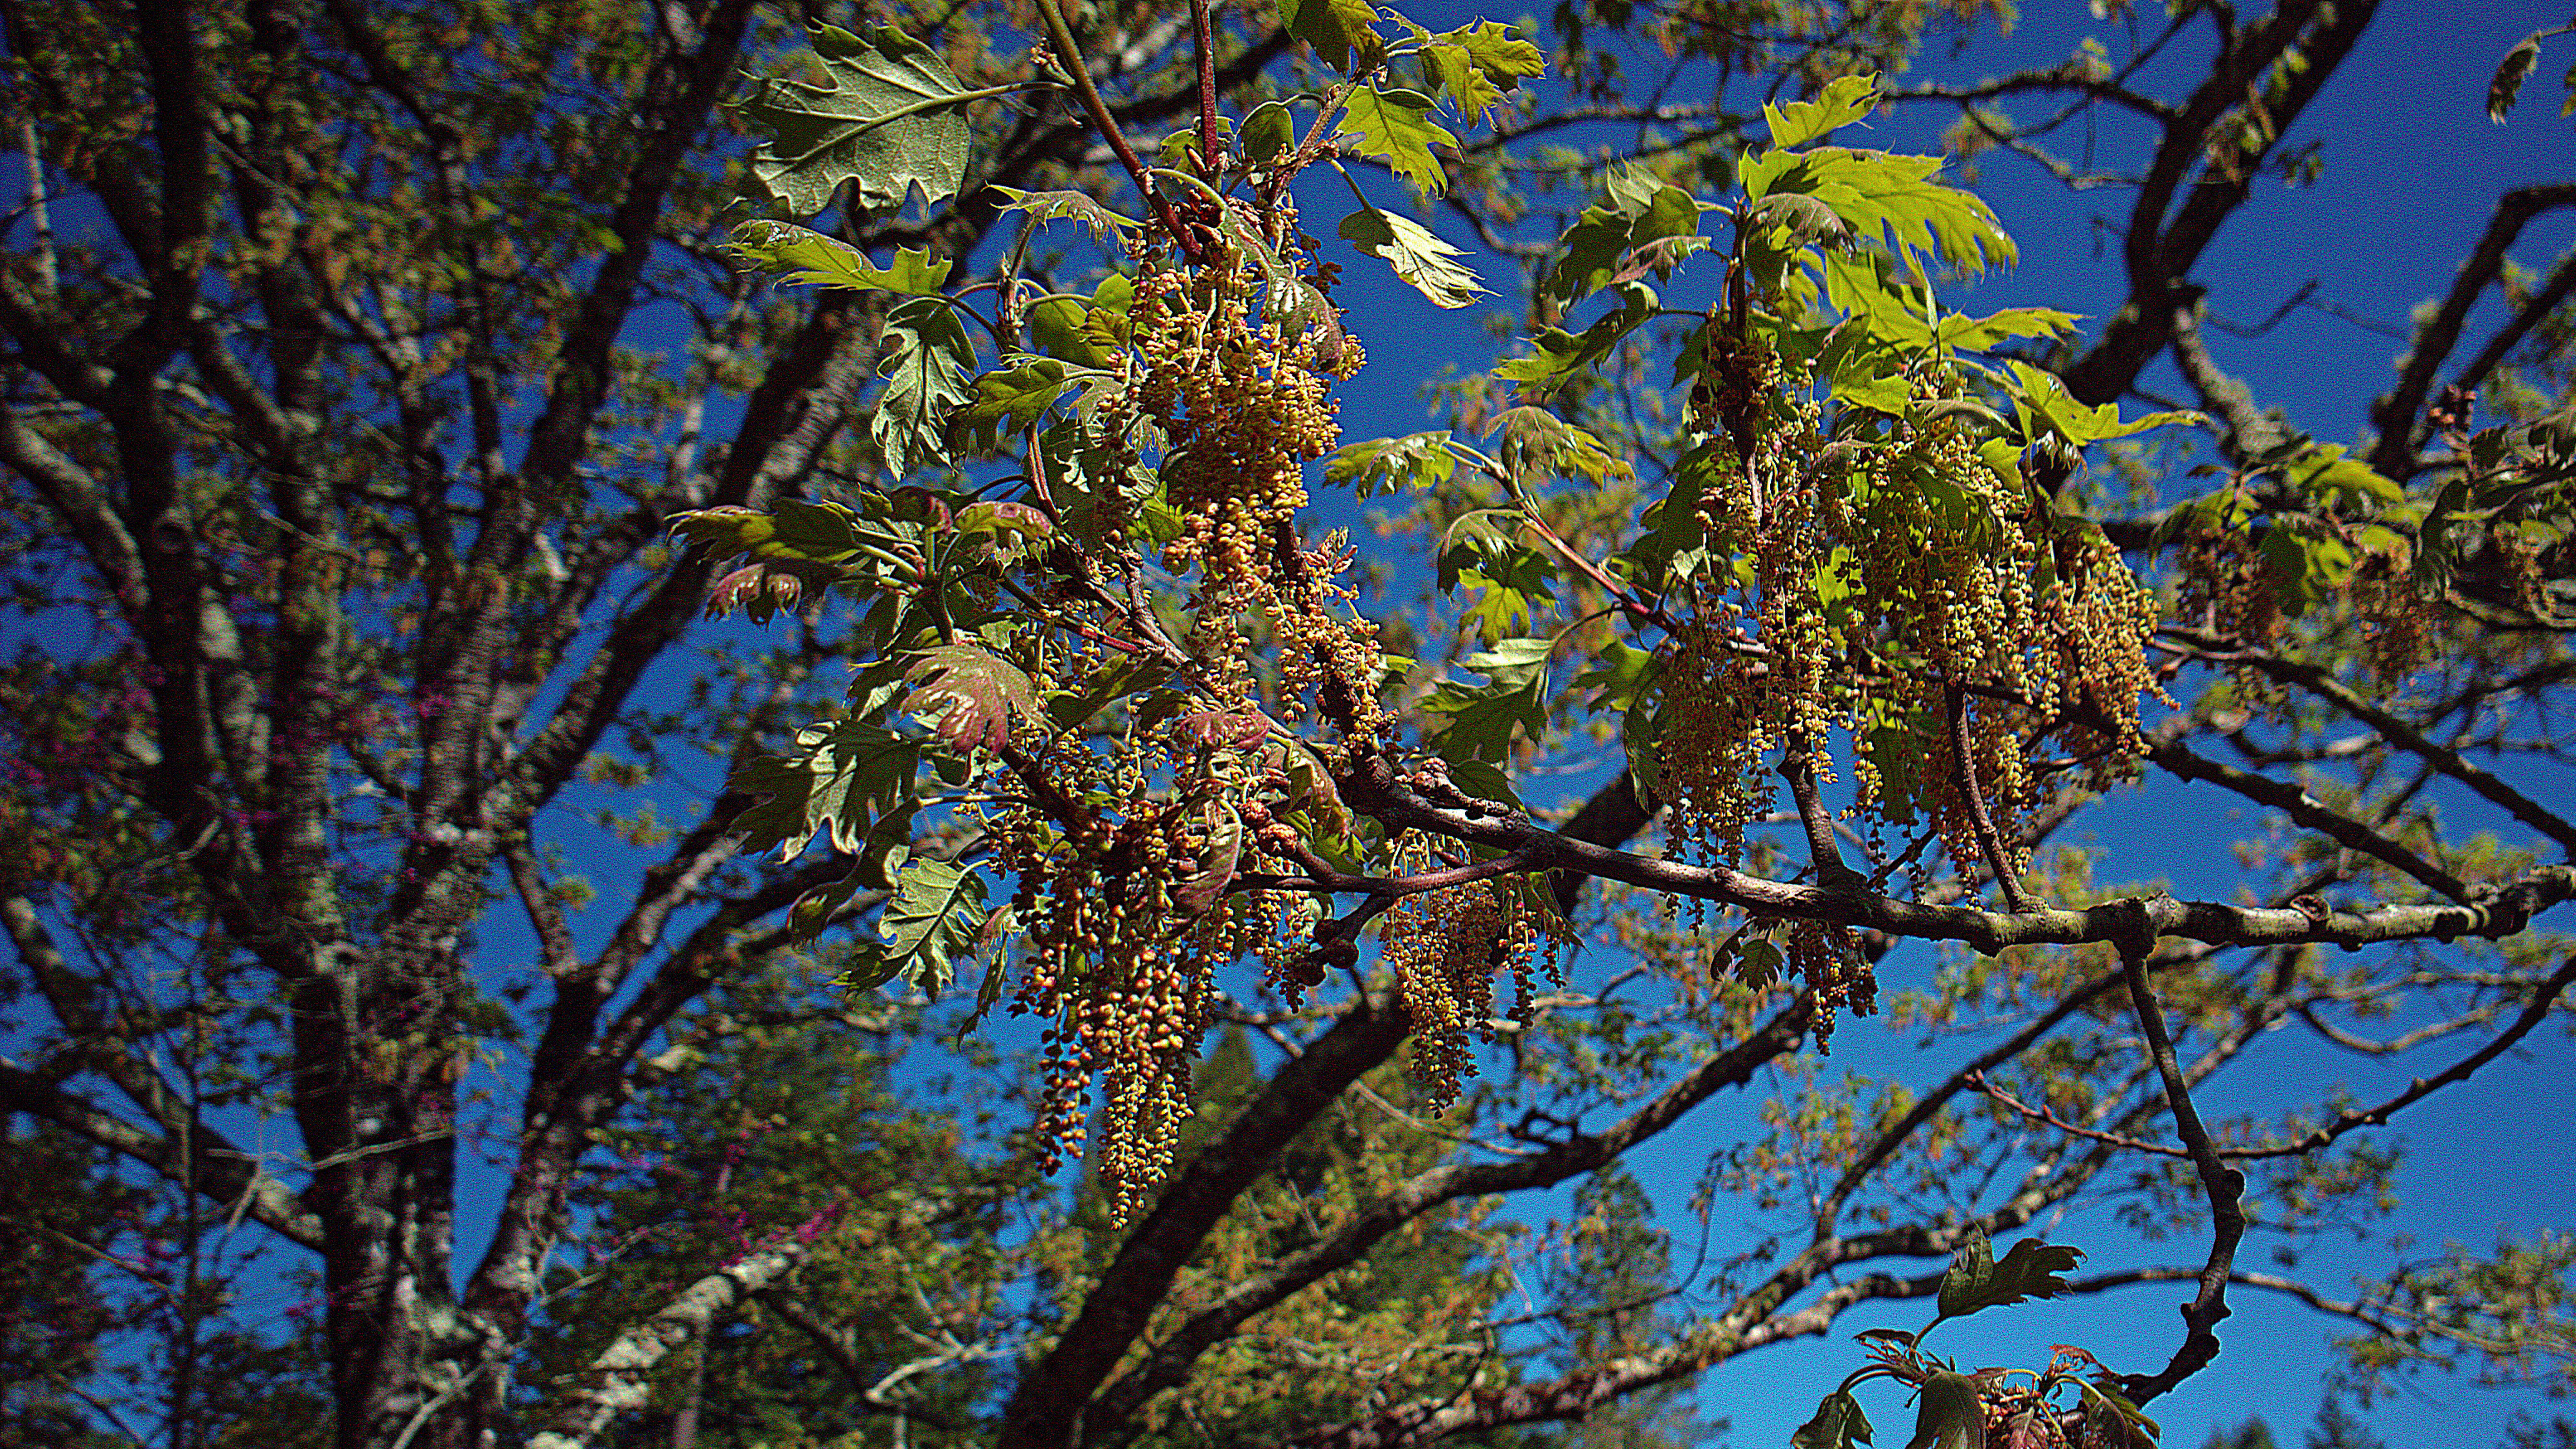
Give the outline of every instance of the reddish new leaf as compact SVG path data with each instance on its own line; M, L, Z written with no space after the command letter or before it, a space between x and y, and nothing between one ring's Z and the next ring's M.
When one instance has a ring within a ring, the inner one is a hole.
M901 708L930 722L940 736L959 751L996 750L1009 743L1014 716L1035 718L1041 709L1031 679L1019 667L980 647L968 644L948 644L921 651L906 677L916 686Z

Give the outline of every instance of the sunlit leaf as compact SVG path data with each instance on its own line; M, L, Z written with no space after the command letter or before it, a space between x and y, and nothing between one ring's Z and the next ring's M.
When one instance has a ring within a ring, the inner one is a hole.
M1489 20L1436 36L1424 31L1420 60L1427 81L1458 115L1481 123L1489 109L1525 80L1545 75L1545 58L1536 43L1513 37L1511 25Z
M1361 500L1418 487L1435 487L1453 478L1458 458L1449 448L1450 434L1443 430L1347 444L1325 462L1325 478L1333 484L1351 487Z
M827 24L808 28L822 83L771 76L738 109L746 121L769 134L751 159L751 175L772 197L801 215L824 212L843 181L855 181L860 204L875 209L898 210L916 185L932 205L957 193L968 158L969 123L962 109L967 92L944 62L923 43L895 27L877 27L858 35Z
M1794 102L1784 106L1763 106L1772 149L1789 151L1864 117L1877 102L1877 81L1873 76L1851 75L1832 80L1814 102Z
M1450 309L1465 307L1490 290L1481 286L1475 273L1450 259L1464 254L1407 217L1366 206L1343 219L1337 233L1364 252L1387 261L1398 276L1439 307Z
M898 249L891 267L879 268L859 249L811 229L782 221L749 221L735 228L725 249L756 270L781 276L783 283L833 286L853 290L881 289L917 296L935 295L944 287L953 263L946 259L934 260L925 249Z
M1559 240L1564 255L1546 277L1544 292L1557 301L1571 303L1611 285L1639 249L1698 234L1700 207L1687 192L1635 171L1614 175L1601 202L1586 208Z
M1238 150L1244 163L1254 167L1265 166L1285 156L1294 140L1294 117L1288 107L1275 101L1260 104L1245 118Z
M1634 465L1612 452L1593 432L1569 423L1545 408L1525 405L1506 410L1497 419L1492 430L1498 460L1509 474L1526 484L1534 484L1552 475L1579 477L1598 486L1635 477Z
M1457 138L1431 117L1435 102L1420 92L1405 89L1383 90L1364 86L1348 96L1337 133L1354 139L1356 153L1385 160L1391 169L1425 193L1435 195L1446 189L1447 179L1443 165L1430 149L1435 144L1454 146Z

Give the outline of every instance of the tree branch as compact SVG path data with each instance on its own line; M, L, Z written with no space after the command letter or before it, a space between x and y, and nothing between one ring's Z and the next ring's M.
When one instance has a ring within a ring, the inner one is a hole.
M585 1383L554 1416L551 1427L530 1437L527 1449L585 1449L622 1411L649 1401L649 1374L670 1352L703 1335L747 1299L766 1290L806 1259L811 1246L791 1239L707 1274L666 1304L650 1318L625 1330L586 1365Z

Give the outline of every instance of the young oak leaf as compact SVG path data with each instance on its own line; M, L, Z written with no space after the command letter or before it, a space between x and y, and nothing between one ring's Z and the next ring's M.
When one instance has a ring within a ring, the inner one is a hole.
M808 31L823 83L772 77L737 108L747 121L771 134L751 159L752 177L770 196L801 215L825 211L842 182L855 180L862 206L896 211L917 184L930 206L957 193L968 157L969 123L961 108L971 95L942 60L926 46L896 27L878 27L861 34L821 24Z
M2073 1270L2085 1255L2077 1248L2047 1244L2029 1237L2015 1243L2000 1262L1994 1260L1989 1239L1981 1232L1971 1234L1960 1246L1939 1288L1938 1309L1941 1318L1964 1316L1987 1308L2017 1304L2029 1298L2047 1298L2064 1291L2067 1285L2061 1274Z
M1477 296L1489 295L1474 272L1450 259L1465 254L1410 219L1372 207L1364 207L1342 220L1337 233L1365 253L1385 259L1399 277L1440 308L1455 309L1471 305Z
M1096 239L1105 243L1122 242L1144 226L1142 222L1112 210L1087 193L1067 190L1027 191L995 184L991 189L1007 199L1003 209L1023 211L1039 223L1066 218L1085 224Z
M943 288L953 264L949 259L934 259L926 249L898 249L891 267L879 268L859 249L809 228L772 220L758 220L737 225L724 249L755 270L780 276L784 285L821 285L853 290L883 289L913 296L933 296Z
M905 677L916 686L901 706L904 711L929 720L942 739L961 752L998 749L1009 743L1014 716L1037 719L1042 710L1032 679L1016 665L972 644L947 644L919 651Z
M894 891L877 918L882 942L862 942L851 966L838 983L848 990L865 990L902 975L928 995L938 996L955 976L955 958L973 955L989 913L987 884L979 873L942 860L921 859L906 864L894 877Z
M951 307L940 298L922 297L906 301L890 310L884 332L887 356L881 372L888 382L871 419L871 433L884 454L888 472L899 479L918 465L947 461L941 435L947 416L973 395L966 379L974 361L974 346Z
M1382 159L1397 173L1429 196L1445 191L1448 179L1442 164L1430 149L1435 143L1455 147L1456 137L1430 117L1436 103L1430 97L1408 89L1381 90L1363 86L1348 97L1337 134L1353 138L1357 153Z
M1815 1415L1792 1435L1792 1449L1845 1449L1871 1443L1872 1427L1858 1402L1847 1392L1839 1390L1826 1396Z
M1436 36L1418 26L1413 27L1422 45L1420 60L1427 82L1439 91L1456 115L1481 123L1490 109L1524 80L1545 75L1545 58L1536 43L1514 37L1511 24L1488 20Z
M1794 102L1785 106L1763 106L1773 150L1790 150L1863 118L1877 102L1877 79L1872 76L1843 76L1829 83L1815 102Z
M1375 32L1376 7L1368 0L1282 0L1278 7L1283 26L1291 36L1312 45L1319 59L1346 73L1367 72L1386 62L1387 42ZM1351 62L1355 51L1358 63L1355 68Z
M1978 1382L1974 1377L1953 1370L1934 1373L1920 1386L1917 1431L1906 1449L1985 1449L1984 1414Z

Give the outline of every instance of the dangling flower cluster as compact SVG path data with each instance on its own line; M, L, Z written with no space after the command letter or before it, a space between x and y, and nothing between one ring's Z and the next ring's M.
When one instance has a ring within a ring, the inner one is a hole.
M2393 683L2421 667L2434 652L2435 611L2417 593L2409 574L2408 560L2402 548L2366 553L2354 570L2350 590L2354 605L2363 620L2365 653L2377 678L2384 683Z
M1355 618L1346 607L1356 593L1341 580L1350 555L1339 537L1310 552L1298 537L1297 515L1307 502L1302 464L1332 453L1341 439L1330 384L1350 376L1364 359L1357 341L1321 324L1287 333L1276 318L1282 302L1270 282L1269 316L1254 322L1252 309L1264 298L1265 274L1248 252L1190 267L1151 270L1141 279L1130 314L1135 359L1132 406L1163 431L1168 495L1185 532L1166 548L1165 562L1177 572L1199 569L1191 643L1214 689L1245 703L1255 698L1246 618L1266 623L1277 652L1282 718L1300 718L1310 694L1319 695L1326 717L1347 735L1376 739L1388 724L1374 695L1381 659L1373 624Z
M1788 925L1785 954L1790 966L1814 993L1813 1035L1819 1051L1828 1051L1842 1009L1857 1016L1869 1016L1876 1012L1876 983L1873 969L1861 955L1853 932L1847 926L1802 920Z
M1495 1017L1492 975L1498 966L1508 966L1516 983L1512 1019L1525 1022L1534 996L1534 977L1541 964L1552 978L1556 972L1555 943L1533 927L1527 911L1518 910L1493 882L1480 881L1442 887L1403 898L1384 917L1382 961L1395 973L1413 1031L1412 1070L1429 1110L1440 1113L1456 1102L1462 1079L1476 1074L1470 1034L1491 1042Z
M1279 903L1265 893L1226 892L1247 845L1240 816L1226 794L1237 771L1209 768L1210 757L1230 752L1203 749L1179 755L1167 736L1111 758L1069 742L1046 745L1032 762L1061 801L1113 799L1112 808L1088 807L1090 828L1068 831L1064 805L1013 799L984 811L997 862L1018 880L1012 909L1026 940L1025 962L1007 998L1009 1011L1046 1020L1040 1043L1044 1075L1038 1129L1044 1171L1082 1152L1092 1081L1100 1079L1104 1099L1097 1163L1116 1220L1125 1222L1169 1171L1179 1127L1190 1111L1191 1069L1203 1043L1217 967L1268 946L1279 929ZM1152 782L1176 769L1195 770L1194 788L1159 793Z
M1745 820L1773 797L1765 766L1773 749L1803 747L1820 780L1831 779L1830 731L1851 736L1858 809L1873 830L1928 815L1956 866L1971 875L1987 866L1973 819L1981 801L2008 842L2042 795L2027 752L2043 737L2062 743L2098 787L2136 767L2139 696L2158 692L2142 649L2157 620L2154 602L2101 532L2058 520L1953 424L1895 425L1886 437L1827 438L1803 368L1775 358L1720 358L1741 377L1698 394L1695 421L1707 440L1697 518L1718 553L1744 560L1742 567L1701 569L1689 584L1690 616L1665 647L1663 756L1677 837L1704 859L1739 860ZM1935 397L1952 382L1932 374L1916 379L1917 393ZM2008 847L2004 870L2025 870L2021 851Z

